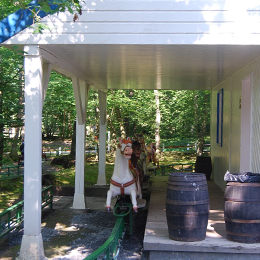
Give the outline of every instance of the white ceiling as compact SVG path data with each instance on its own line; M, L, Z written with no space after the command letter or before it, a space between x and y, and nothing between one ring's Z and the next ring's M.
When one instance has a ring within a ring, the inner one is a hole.
M66 45L44 45L43 48L62 60L59 65L61 67L66 63L70 64L76 71L80 71L84 78L88 78L89 83L100 89L151 89L194 90L209 90L255 59L260 56L260 46L204 45L78 45L68 44ZM65 65L63 69L56 69L67 75Z

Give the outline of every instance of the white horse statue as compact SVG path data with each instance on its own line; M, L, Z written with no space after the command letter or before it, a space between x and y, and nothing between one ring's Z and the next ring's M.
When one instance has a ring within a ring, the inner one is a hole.
M133 207L133 212L137 212L138 209L137 204L137 190L136 181L133 175L129 169L129 160L131 157L132 152L131 141L129 137L126 139L118 138L120 143L116 151L116 155L114 169L113 174L110 181L110 188L107 193L106 208L107 212L111 210L111 199L119 195L131 195L131 199Z

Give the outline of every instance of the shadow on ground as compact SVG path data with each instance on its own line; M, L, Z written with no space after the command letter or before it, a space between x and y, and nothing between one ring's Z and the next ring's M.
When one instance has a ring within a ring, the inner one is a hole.
M68 259L72 260L83 259L93 252L104 243L109 236L114 226L116 219L112 212L106 212L104 207L106 198L100 197L86 197L87 204L90 209L84 210L79 210L71 209L73 201L73 197L59 196L55 196L53 210L47 209L42 212L42 232L45 255L48 259L56 260L61 259ZM118 258L119 260L130 259L148 259L147 253L143 251L143 240L147 214L147 210L140 210L134 217L134 229L132 235L126 234L123 244L123 247ZM0 239L0 259L8 260L15 259L19 253L23 232L23 228L12 232L4 238Z

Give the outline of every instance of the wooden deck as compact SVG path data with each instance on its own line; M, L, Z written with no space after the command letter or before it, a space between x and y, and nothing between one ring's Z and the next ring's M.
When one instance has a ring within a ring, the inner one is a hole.
M247 244L230 241L226 239L224 216L224 192L212 181L208 181L208 185L210 200L210 211L206 237L205 240L197 242L183 242L171 240L168 235L168 230L166 218L165 204L168 176L155 176L152 180L151 195L145 233L144 240L144 250L150 251L150 260L173 259L180 259L201 260L205 259L210 260L223 259L228 260L234 259L238 260L247 258L247 260L256 259L260 259L260 243L254 244Z

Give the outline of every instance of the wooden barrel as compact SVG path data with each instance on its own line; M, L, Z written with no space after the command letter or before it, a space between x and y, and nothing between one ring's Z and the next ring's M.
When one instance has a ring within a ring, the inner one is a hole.
M250 183L232 182L228 182L226 188L224 197L225 201L224 213L226 228L227 238L230 240L243 243L256 243L260 242L260 183Z
M207 180L210 180L212 170L212 166L211 157L207 156L208 157L202 156L197 156L195 166L195 172L198 173L204 173L206 176Z
M209 211L209 201L208 188L205 174L199 173L186 172L182 173L171 173L169 177L166 199L166 212L169 235L170 239L181 241L193 242L194 241L200 241L205 239L207 227Z

